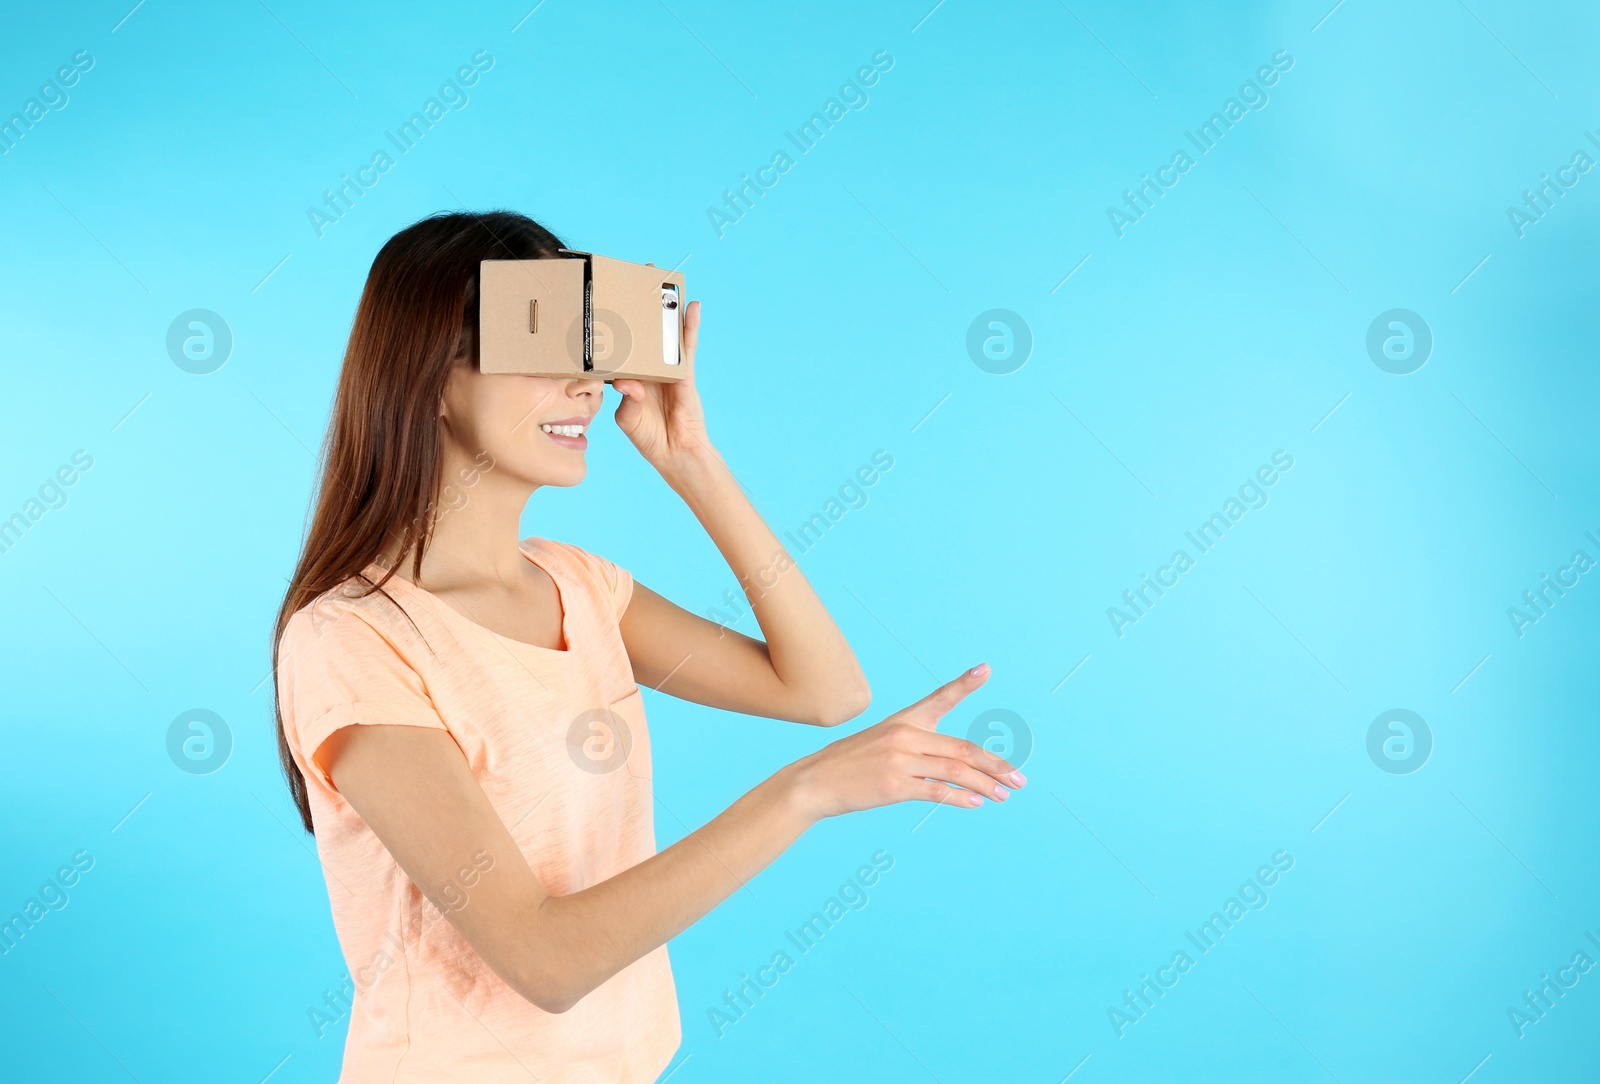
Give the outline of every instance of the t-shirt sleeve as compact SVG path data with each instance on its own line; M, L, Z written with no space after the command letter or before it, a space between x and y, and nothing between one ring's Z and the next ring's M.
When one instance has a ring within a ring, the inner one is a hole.
M619 621L627 609L633 592L634 581L629 571L607 559L570 544L558 543L583 569L587 576L596 583L603 596L609 603L615 619Z
M382 633L357 613L348 609L320 610L302 610L290 619L280 643L278 680L285 735L294 758L308 780L315 779L330 791L336 791L331 779L317 763L314 755L330 734L350 724L386 724L448 729L432 702L420 675Z

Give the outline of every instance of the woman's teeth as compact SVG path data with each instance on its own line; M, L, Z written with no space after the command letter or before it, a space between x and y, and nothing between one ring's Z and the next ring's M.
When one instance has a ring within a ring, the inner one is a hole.
M583 425L551 425L545 424L540 426L543 431L550 434L572 437L582 436L585 430Z

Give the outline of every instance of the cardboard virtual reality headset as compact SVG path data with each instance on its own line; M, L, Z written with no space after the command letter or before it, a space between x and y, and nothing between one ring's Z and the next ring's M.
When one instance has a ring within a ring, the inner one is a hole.
M662 382L682 380L681 338L684 307L684 276L678 272L562 248L560 257L522 260L483 260L480 266L478 332L480 370L485 373L588 378L609 381L617 377Z

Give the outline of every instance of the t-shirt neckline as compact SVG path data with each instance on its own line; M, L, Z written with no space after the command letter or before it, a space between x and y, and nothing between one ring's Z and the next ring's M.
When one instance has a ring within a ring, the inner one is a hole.
M446 618L466 627L481 637L517 650L567 658L573 655L571 599L559 575L534 556L533 551L540 538L532 536L518 545L525 558L548 575L555 587L561 612L560 630L563 648L550 648L509 637L495 631L463 614L437 595L398 575L391 577L405 585L405 589L423 598Z

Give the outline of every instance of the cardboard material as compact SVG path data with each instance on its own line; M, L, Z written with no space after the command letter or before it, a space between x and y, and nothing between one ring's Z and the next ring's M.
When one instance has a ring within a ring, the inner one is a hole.
M684 374L680 351L683 313L687 302L682 273L571 250L562 250L563 256L549 259L481 261L479 289L479 365L482 372L609 380L619 377L662 382L681 380Z

